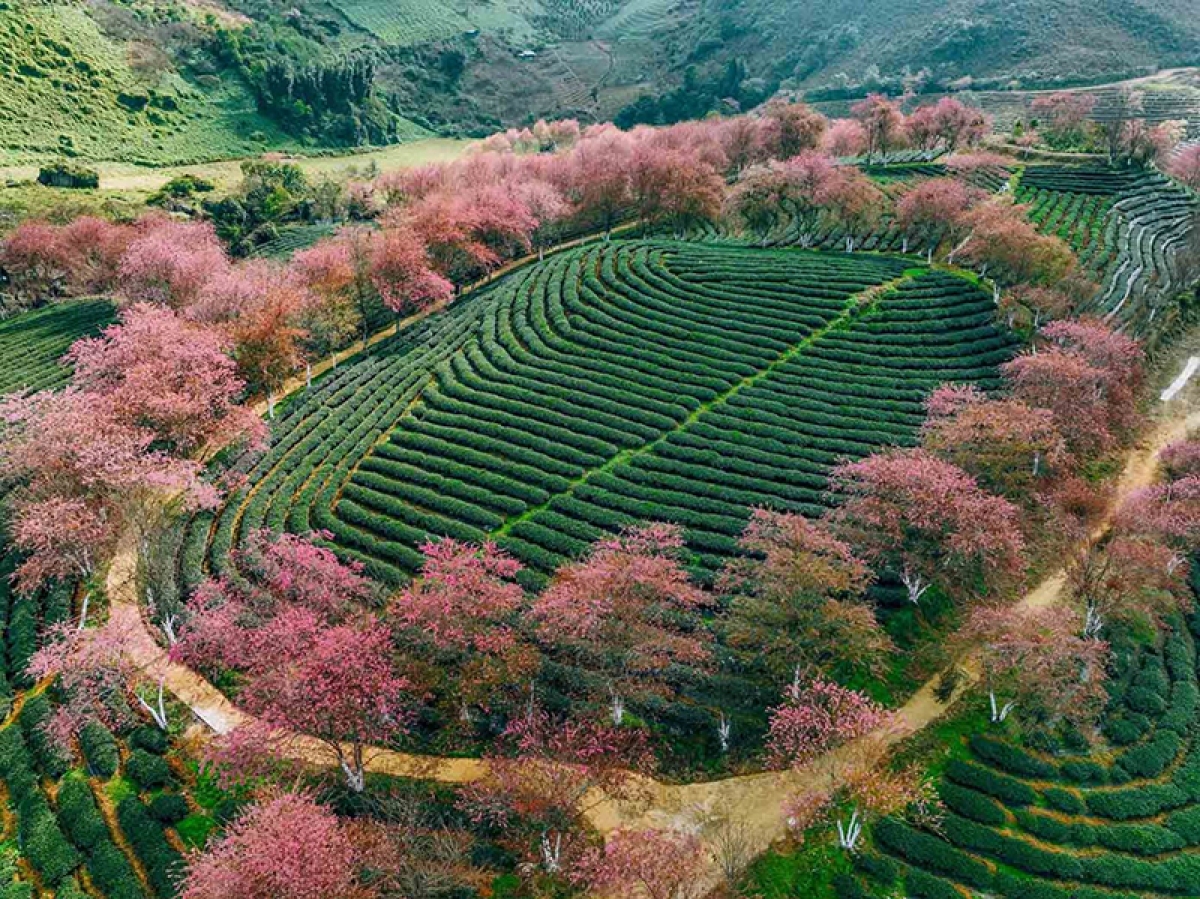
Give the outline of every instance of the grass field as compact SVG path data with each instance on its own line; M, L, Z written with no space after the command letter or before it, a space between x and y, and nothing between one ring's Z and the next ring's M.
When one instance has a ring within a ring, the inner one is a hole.
M993 329L991 298L954 274L907 269L902 259L654 242L618 242L569 251L522 270L327 378L278 422L273 450L249 469L250 483L217 515L198 518L181 538L181 588L193 585L207 569L232 574L229 551L256 528L327 529L341 554L364 561L375 576L396 584L417 570L421 541L444 535L475 541L491 536L525 562L530 586L599 536L636 520L669 520L684 526L699 569L709 574L729 555L753 505L814 513L823 507L826 472L841 458L866 455L884 443L913 443L924 394L944 380L994 384L995 366L1013 351L1010 339Z
M22 389L39 390L58 387L70 377L70 370L59 362L75 340L95 333L114 320L114 307L107 300L81 300L58 303L0 320L0 357L3 361L0 371L0 394Z

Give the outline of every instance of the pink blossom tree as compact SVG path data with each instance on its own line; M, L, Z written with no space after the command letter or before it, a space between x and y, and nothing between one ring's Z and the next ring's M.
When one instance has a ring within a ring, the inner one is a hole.
M993 723L1003 722L1017 705L1044 721L1066 721L1076 726L1093 725L1103 710L1108 699L1104 686L1109 649L1105 642L1083 633L1083 621L1077 612L1066 606L1029 608L983 605L973 608L957 638L966 647L977 647L984 670Z
M996 198L977 204L963 216L967 236L951 252L949 262L960 256L977 267L985 277L988 273L1009 283L1054 284L1070 273L1077 263L1071 249L1059 238L1040 234L1025 217L1026 208L1012 203L1005 198Z
M767 145L772 156L778 159L787 160L803 152L815 150L820 144L828 122L824 116L802 103L776 100L768 103L764 109L764 114L771 127L768 132Z
M1188 563L1182 554L1169 544L1151 537L1118 535L1100 545L1085 548L1068 570L1068 583L1074 598L1085 606L1084 634L1099 637L1104 627L1114 623L1147 622L1161 629L1171 614L1191 609L1192 601L1188 581Z
M955 178L938 178L924 181L905 193L896 204L896 219L904 234L903 252L907 252L910 236L924 244L930 261L941 239L948 238L952 244L961 239L965 215L970 208L983 198L982 192Z
M0 243L0 270L9 291L16 296L20 307L31 307L61 292L65 286L68 274L67 261L61 252L58 229L49 223L32 219L21 221Z
M633 153L633 143L629 136L615 128L609 127L595 131L589 130L575 147L570 159L570 168L567 176L569 197L582 218L593 220L608 236L631 201L631 157Z
M210 223L182 222L150 216L139 223L138 233L129 243L119 266L120 293L128 302L161 304L179 311L187 307L199 298L209 278L223 271L230 263Z
M208 846L191 854L180 894L183 899L369 899L376 894L359 880L355 847L338 817L309 794L298 791L269 794L256 801L226 828L225 832Z
M1054 146L1076 145L1082 140L1086 132L1088 120L1096 105L1095 94L1071 92L1058 92L1047 96L1036 98L1031 105L1031 111L1038 119L1038 126Z
M663 149L647 142L635 148L632 158L631 188L634 206L643 222L668 224L678 237L694 226L716 219L720 211L724 192L724 181L714 167L704 162L693 152Z
M42 647L31 657L28 673L35 681L57 676L63 702L47 726L48 737L67 748L87 723L97 721L111 728L126 728L136 721L125 698L131 691L142 709L165 731L168 726L164 683L161 677L154 684L143 667L139 643L142 633L136 623L121 619L114 619L99 627L78 628L65 623L53 626L46 634Z
M474 823L498 827L514 850L536 860L547 874L563 874L571 868L571 857L582 852L581 835L585 814L597 803L611 800L635 805L645 799L645 787L638 774L651 772L654 763L642 730L583 719L557 719L532 704L526 713L512 720L495 751L488 756L488 774L463 788L459 804Z
M1159 457L1167 480L1172 481L1177 481L1189 476L1200 475L1200 439L1190 439L1176 442L1164 448Z
M181 455L216 451L237 440L260 441L265 431L253 412L238 404L244 388L227 341L219 333L184 320L170 310L140 303L123 311L120 322L108 328L98 337L81 339L73 345L67 357L75 367L73 383L110 407L114 416L131 426L148 429L160 444Z
M785 683L799 669L804 676L832 669L878 673L893 647L864 594L872 574L845 542L834 537L821 522L812 522L799 515L777 513L756 509L739 543L745 554L731 562L716 583L720 592L733 598L723 625L730 646L744 655L748 665L765 668L776 682Z
M663 672L673 663L705 668L712 663L711 634L699 615L710 602L708 594L691 583L679 557L684 544L681 529L673 525L653 524L626 530L618 536L599 540L585 560L560 568L549 587L536 599L530 612L542 641L589 661L606 673L610 693L612 717L617 725L623 718L625 697L673 691Z
M1030 327L1036 332L1044 322L1060 319L1070 314L1075 306L1075 299L1070 293L1056 287L1023 284L1016 285L1002 294L998 312L1005 316L1006 326L1011 329L1018 325Z
M365 789L367 754L372 745L384 744L406 733L409 727L412 684L393 670L390 632L380 624L355 624L294 626L285 613L272 622L286 627L264 627L248 645L255 649L254 657L241 660L248 676L237 700L262 725L251 732L262 739L264 754L286 757L305 757L315 749L341 769L347 786L358 793ZM224 761L239 761L225 753ZM311 618L295 616L307 624ZM254 752L246 759L256 761Z
M910 601L916 603L931 585L966 596L981 587L986 591L1020 576L1024 566L1024 548L1015 507L1006 500L989 494L965 471L922 450L891 450L836 468L831 476L831 488L841 504L829 514L834 530L875 565L895 573L906 587Z
M623 899L637 894L652 899L700 899L707 891L702 877L709 857L699 837L689 833L648 829L644 830L620 830L610 835L603 846L584 853L571 872L572 880L587 887L589 894L606 899Z
M990 129L990 118L979 109L970 107L952 97L943 97L934 104L920 106L906 118L905 127L910 143L923 149L932 149L940 147L951 153L963 146L974 146L984 138Z
M921 827L935 828L939 825L943 810L932 780L916 765L896 770L884 760L866 756L844 772L833 790L810 789L788 799L783 808L791 831L802 839L805 831L814 826L832 820L836 828L838 846L850 853L857 849L866 824L876 818L905 814Z
M726 197L723 214L736 226L743 228L758 236L764 248L772 234L787 220L787 205L793 187L791 178L786 168L777 162L765 165L752 166L744 170L733 188Z
M874 93L851 107L851 114L862 126L866 134L866 153L869 161L879 154L886 154L902 144L905 138L904 131L904 116L897 103L878 93Z
M1193 143L1184 147L1175 154L1166 164L1166 171L1173 177L1194 190L1200 190L1200 143Z
M432 649L443 657L449 689L467 718L473 702L493 711L506 695L516 701L537 662L536 652L520 639L515 625L518 612L524 604L523 590L512 580L522 568L517 561L490 543L474 546L447 539L421 547L425 557L420 576L391 603L390 615L400 628L403 639Z
M433 269L428 252L418 235L410 227L387 228L374 238L371 255L371 278L385 306L400 318L450 300L455 292L453 284Z
M848 158L860 156L866 151L868 137L861 123L853 119L838 119L832 121L822 137L820 147L821 151L835 158Z
M129 523L147 529L172 510L211 507L218 501L216 491L202 480L199 465L156 449L156 433L125 421L108 401L72 387L62 392L12 396L0 401L0 463L8 480L11 528L14 545L26 554L16 573L19 590L34 591L50 580L89 580L99 560L111 553L123 528ZM85 589L80 621L86 621L88 594Z
M810 680L797 679L785 692L785 702L771 710L766 747L768 762L773 768L802 767L831 751L889 725L892 716L888 711L861 692L844 687L818 676Z
M1038 488L1045 485L1052 476L1063 471L1069 462L1065 441L1055 426L1053 414L1049 410L1031 407L1017 400L980 398L965 403L948 415L937 415L934 410L947 404L936 392L930 399L930 416L923 427L922 444L928 451L966 471L985 489L1005 497L1018 505L1027 505L1037 501Z

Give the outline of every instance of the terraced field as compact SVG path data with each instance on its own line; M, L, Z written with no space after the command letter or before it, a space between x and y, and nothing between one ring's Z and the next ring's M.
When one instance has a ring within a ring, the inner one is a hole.
M1196 726L1198 696L1195 642L1200 622L1194 618L1162 639L1141 646L1128 636L1114 634L1116 667L1110 686L1111 701L1102 729L1107 744L1091 752L1067 745L1031 746L1009 735L979 733L955 748L939 788L948 810L940 836L895 820L884 820L874 828L874 845L855 857L856 872L839 880L838 893L843 899L892 896L903 883L903 894L921 899L954 899L982 895L1022 899L1147 899L1198 895L1200 874L1200 746Z
M70 370L59 361L76 339L96 333L114 320L113 304L105 300L81 300L53 304L34 311L20 314L0 321L0 394L22 389L39 390L60 386L70 377Z
M1087 310L1119 321L1139 331L1147 331L1183 284L1173 251L1186 240L1200 206L1185 191L1157 173L1123 171L1097 167L1029 166L1023 171L1017 192L1018 200L1032 205L1031 218L1043 231L1066 239L1102 288Z
M421 562L417 547L430 536L496 540L528 564L529 587L600 535L637 520L670 520L683 525L702 572L712 572L730 553L753 505L817 513L822 509L827 471L842 458L866 455L882 444L913 442L925 393L946 379L992 385L996 366L1012 352L1011 340L994 329L991 297L953 274L914 269L897 257L752 250L733 246L634 241L575 249L523 270L413 329L404 339L340 369L292 407L277 426L273 451L248 467L249 483L218 515L198 517L179 537L179 588L194 585L208 570L235 576L229 552L255 529L327 530L341 554L363 561L374 575L393 584L409 577Z

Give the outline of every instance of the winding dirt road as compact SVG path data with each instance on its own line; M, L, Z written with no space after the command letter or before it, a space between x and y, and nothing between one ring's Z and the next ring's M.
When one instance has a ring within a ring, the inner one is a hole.
M709 838L715 821L736 823L748 851L756 856L786 834L787 826L781 801L805 788L827 789L852 761L874 758L888 746L920 730L939 718L978 674L972 658L957 663L966 676L955 695L944 703L934 694L938 676L919 688L897 713L897 725L867 737L862 743L825 755L803 769L732 777L710 782L676 785L643 778L645 800L633 806L600 798L589 804L588 821L604 836L620 828L671 827L690 830ZM132 653L150 681L160 682L215 734L224 734L251 720L211 683L187 667L170 662L142 616L137 593L137 541L131 533L121 544L109 568L106 582L112 617L132 630ZM1088 539L1097 540L1109 529L1116 506L1133 492L1155 481L1161 449L1200 428L1200 384L1193 383L1159 406L1143 439L1130 451L1110 508ZM451 783L467 783L484 775L487 764L481 760L413 755L380 748L370 752L366 765L371 772ZM1049 606L1060 600L1067 575L1060 569L1046 577L1022 598L1021 605L1031 608ZM298 736L287 743L293 759L322 768L334 764L330 751L315 740ZM720 882L720 874L714 862L707 878L715 888Z

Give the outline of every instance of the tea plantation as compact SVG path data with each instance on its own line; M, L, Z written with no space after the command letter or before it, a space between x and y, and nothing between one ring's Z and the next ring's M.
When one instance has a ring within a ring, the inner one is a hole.
M929 899L990 895L1022 899L1128 899L1164 896L1195 896L1200 890L1200 749L1196 731L1197 699L1196 641L1200 620L1193 618L1162 637L1141 642L1125 634L1113 634L1115 665L1109 689L1112 698L1102 726L1104 745L1091 750L1080 741L1021 740L1005 733L978 733L956 747L938 788L948 811L938 834L887 818L874 828L874 845L855 857L855 872L839 879L837 893L843 898L893 895L902 884L905 895Z
M829 469L841 459L865 456L881 445L914 443L925 394L944 380L993 385L998 365L1013 353L1013 339L994 329L991 296L954 274L915 268L897 257L746 249L725 245L633 240L573 249L521 270L337 371L298 399L277 424L268 455L247 463L248 484L218 514L198 516L179 536L176 592L184 592L210 572L235 576L229 553L259 528L327 531L335 548L386 582L401 583L418 569L421 543L433 537L496 541L527 564L526 583L531 587L598 537L647 518L681 523L702 574L710 574L729 556L753 506L819 513Z
M115 319L115 309L108 300L80 300L59 303L0 320L0 358L5 362L0 369L0 394L23 389L34 391L61 386L70 376L70 370L59 361L76 339L96 333Z

